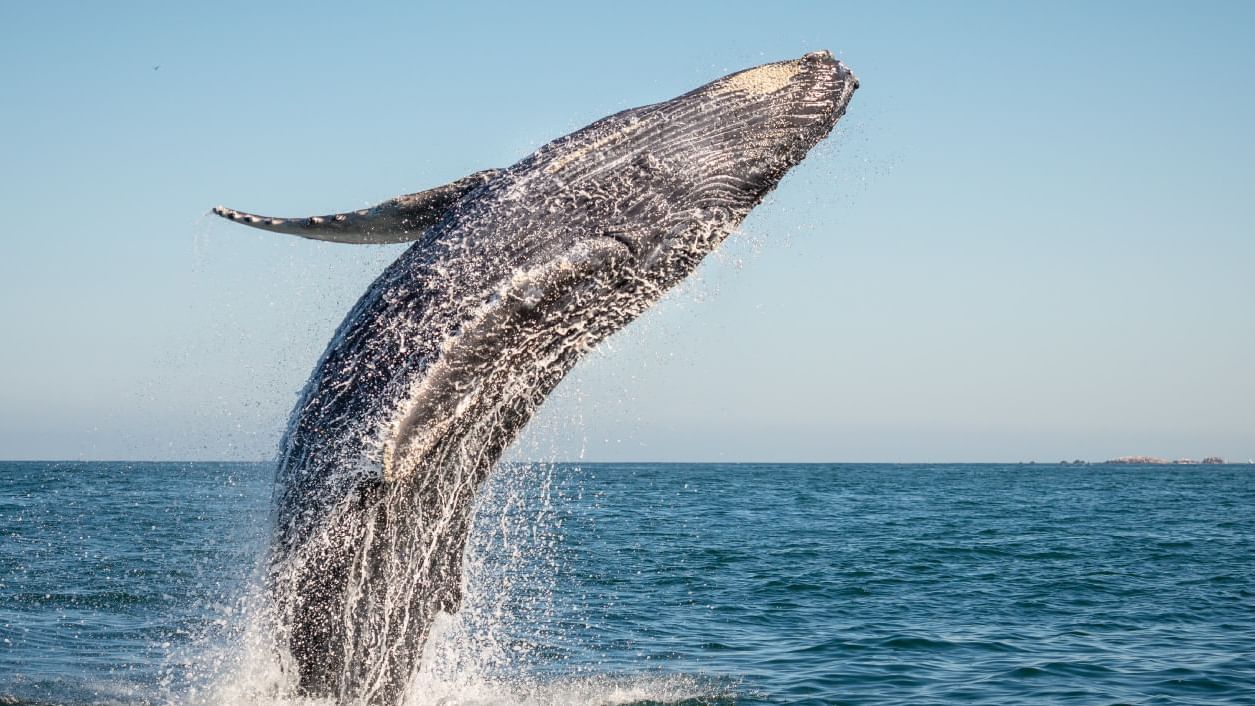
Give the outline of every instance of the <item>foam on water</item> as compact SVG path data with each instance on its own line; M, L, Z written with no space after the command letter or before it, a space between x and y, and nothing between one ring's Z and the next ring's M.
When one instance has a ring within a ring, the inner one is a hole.
M554 482L554 466L547 464L507 464L498 469L481 493L467 549L463 608L456 615L440 614L433 625L419 666L404 694L404 706L529 706L706 703L730 697L727 688L711 680L683 674L599 674L594 665L584 665L568 676L543 674L546 661L560 648L565 636L551 629L538 636L535 626L553 623L555 580L560 567L560 520L555 515L554 500L562 494ZM293 669L278 647L269 603L256 585L232 607L223 607L213 638L208 635L185 650L182 678L172 674L167 681L199 683L182 694L167 693L168 701L186 706L331 706L335 699L297 697Z

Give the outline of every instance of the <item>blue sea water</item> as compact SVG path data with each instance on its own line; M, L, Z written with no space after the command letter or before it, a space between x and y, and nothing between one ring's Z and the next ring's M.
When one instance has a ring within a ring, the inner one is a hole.
M467 617L451 620L431 638L432 681L415 684L412 703L955 704L1255 704L1255 466L1147 467L1018 465L856 465L586 464L503 468L485 493L469 562ZM0 704L250 703L248 661L249 598L267 537L271 468L265 464L0 463Z

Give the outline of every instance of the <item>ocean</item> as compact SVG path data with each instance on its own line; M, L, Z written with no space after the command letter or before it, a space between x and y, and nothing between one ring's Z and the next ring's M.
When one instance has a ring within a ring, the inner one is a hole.
M656 464L505 465L485 487L469 549L463 612L437 622L408 702L422 704L1255 704L1255 466L1195 466ZM0 704L184 704L285 703L272 656L257 648L257 577L269 534L272 466L222 463L0 462Z

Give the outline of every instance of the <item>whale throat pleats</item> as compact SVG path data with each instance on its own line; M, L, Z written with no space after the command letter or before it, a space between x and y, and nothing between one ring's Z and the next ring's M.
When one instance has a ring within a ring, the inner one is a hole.
M213 212L221 217L260 229L323 241L357 244L384 244L408 242L419 239L427 229L440 221L463 197L488 182L501 171L493 169L477 172L459 180L429 190L396 197L370 208L348 212L317 216L292 218L261 216L220 206L214 208Z

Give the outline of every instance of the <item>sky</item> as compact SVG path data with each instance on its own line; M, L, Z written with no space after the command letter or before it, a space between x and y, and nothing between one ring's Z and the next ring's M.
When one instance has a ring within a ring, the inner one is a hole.
M0 459L272 459L295 396L337 324L370 282L405 247L328 245L243 228L206 215L216 204L285 217L347 210L515 162L548 141L620 109L665 100L732 71L827 47L859 74L861 85L840 125L684 286L589 356L554 393L511 453L514 458L609 460L894 462L1099 460L1122 455L1255 457L1255 46L1255 3L676 3L73 3L0 3L0 331Z

